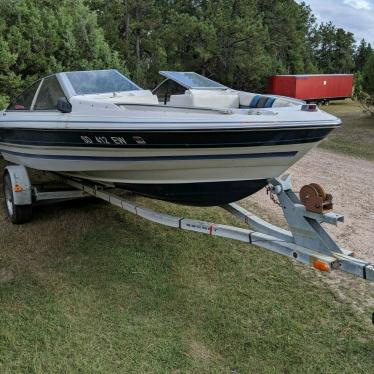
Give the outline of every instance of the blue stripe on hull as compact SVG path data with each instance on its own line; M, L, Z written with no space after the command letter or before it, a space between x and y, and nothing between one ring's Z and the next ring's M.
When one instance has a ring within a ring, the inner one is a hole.
M244 159L264 158L287 157L295 157L298 151L278 152L260 153L240 154L210 155L197 155L175 156L154 156L132 157L114 157L108 156L106 157L90 156L55 155L45 155L25 153L5 150L0 150L0 152L17 156L32 158L62 160L81 160L104 161L129 161L133 162L150 161L160 161L183 160L207 160Z

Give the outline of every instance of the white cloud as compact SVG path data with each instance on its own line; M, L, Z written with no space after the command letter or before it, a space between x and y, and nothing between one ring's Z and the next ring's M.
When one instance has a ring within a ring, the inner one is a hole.
M311 6L313 12L317 17L318 23L332 21L335 26L342 28L353 33L357 42L358 42L363 38L374 46L374 0L304 0L307 4ZM299 3L303 0L297 0Z
M356 9L363 10L370 10L371 8L371 6L369 2L365 0L344 0L344 4L346 4Z

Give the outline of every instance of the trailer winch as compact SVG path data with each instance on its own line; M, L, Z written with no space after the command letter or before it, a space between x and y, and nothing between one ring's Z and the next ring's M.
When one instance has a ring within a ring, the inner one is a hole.
M315 183L311 183L302 187L300 190L299 195L301 201L308 211L310 211L318 213L322 213L332 211L333 207L333 203L332 202L333 198L331 194L327 194L324 190L319 184Z

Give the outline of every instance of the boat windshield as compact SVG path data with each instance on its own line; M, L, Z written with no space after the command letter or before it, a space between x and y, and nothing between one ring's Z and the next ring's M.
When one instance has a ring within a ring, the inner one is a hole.
M142 89L116 70L98 70L96 71L87 71L67 72L65 73L77 95L88 94L96 94L137 90Z
M166 71L160 71L159 73L163 76L172 80L176 82L184 87L188 89L218 89L223 90L227 89L227 87L219 83L201 75L194 72L188 72Z

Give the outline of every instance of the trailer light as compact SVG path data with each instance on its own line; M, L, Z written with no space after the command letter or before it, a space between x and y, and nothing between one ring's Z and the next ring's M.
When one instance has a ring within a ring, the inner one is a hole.
M14 192L22 192L23 190L22 186L20 184L16 183L14 186Z
M317 111L317 104L313 104L315 103L311 104L306 104L302 105L302 106L301 110L304 111Z
M330 270L330 265L327 263L320 260L315 260L313 263L313 267L318 270L325 272L329 272Z

